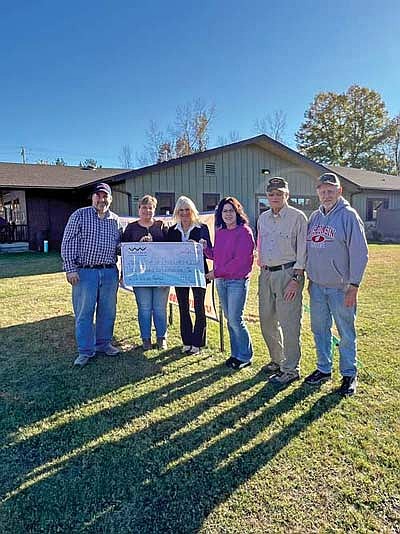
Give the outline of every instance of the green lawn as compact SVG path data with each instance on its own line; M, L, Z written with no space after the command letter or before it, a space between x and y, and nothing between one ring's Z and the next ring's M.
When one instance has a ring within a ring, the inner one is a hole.
M55 254L0 255L1 448L0 459L0 484L1 490L0 533L228 533L297 533L400 532L400 401L400 296L399 283L400 245L370 245L371 258L360 296L358 325L360 365L360 382L357 396L342 400L335 392L340 380L336 370L334 381L316 390L297 382L280 391L267 384L261 368L268 359L257 321L256 275L253 279L247 315L255 347L254 365L239 372L230 371L222 364L227 355L219 352L218 324L209 323L208 349L198 356L181 356L177 313L169 335L169 348L166 352L132 350L132 343L139 340L135 306L131 295L120 291L115 338L125 352L115 359L101 356L81 370L72 367L75 351L69 286L60 270L60 258ZM315 368L315 356L307 311L304 316L302 372L304 376Z

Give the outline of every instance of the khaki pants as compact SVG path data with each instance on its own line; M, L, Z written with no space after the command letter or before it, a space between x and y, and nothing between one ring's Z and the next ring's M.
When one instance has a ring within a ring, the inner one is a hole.
M301 355L300 344L300 335L302 308L302 295L304 280L300 282L298 291L295 300L289 302L284 300L284 291L293 274L293 268L271 272L261 268L259 279L259 315L262 334L269 350L271 360L279 365L282 372L294 373L299 371L299 363Z

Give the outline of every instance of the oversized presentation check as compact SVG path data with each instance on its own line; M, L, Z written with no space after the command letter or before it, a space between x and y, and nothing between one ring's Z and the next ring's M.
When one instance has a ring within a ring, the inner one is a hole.
M132 242L121 244L121 252L123 281L126 286L140 287L165 286L192 287L206 287L204 268L203 249L200 244L192 242L171 243L167 242Z

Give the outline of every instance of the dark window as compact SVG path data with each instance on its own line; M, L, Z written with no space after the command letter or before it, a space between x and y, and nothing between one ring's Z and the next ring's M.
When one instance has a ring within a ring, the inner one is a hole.
M214 211L219 202L220 198L220 194L218 193L203 193L203 211Z
M157 200L157 214L161 215L172 214L174 209L175 203L175 193L163 192L155 192L155 196Z
M131 199L130 214L132 214L136 217L139 209L139 201L140 197L138 196L132 196Z
M319 204L317 196L289 196L289 204L298 209L309 212L309 211L313 211L318 208Z
M389 205L389 200L386 198L367 198L367 212L366 221L376 221L377 217L377 211L382 207L387 209Z
M257 219L259 215L260 215L265 211L269 210L270 208L269 202L267 197L265 196L258 196L256 200L256 213Z

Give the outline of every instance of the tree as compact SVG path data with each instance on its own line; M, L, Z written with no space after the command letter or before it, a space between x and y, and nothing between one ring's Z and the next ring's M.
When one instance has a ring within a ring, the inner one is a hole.
M344 93L324 92L316 95L313 102L305 113L305 120L296 134L297 147L301 153L314 160L322 163L360 168L381 172L389 172L391 165L384 148L390 134L392 126L386 107L379 93L370 89L353 85Z
M206 150L209 142L209 126L215 115L215 107L211 105L206 105L200 98L195 100L177 108L175 123L175 127L172 131L175 140L175 144L179 140L179 155L188 155L195 152L201 152Z
M256 119L254 125L254 129L257 134L266 134L276 140L282 143L285 142L286 131L287 123L287 115L281 110L275 110L272 115L270 114L266 115L265 117L260 119Z
M199 152L206 150L208 146L210 125L215 115L215 110L214 106L205 104L199 99L198 99L177 108L174 125L167 128L167 134L160 130L155 121L151 121L148 129L146 132L147 142L145 146L145 153L139 157L140 162L152 163L161 162Z
M54 163L54 165L59 166L66 166L66 164L63 158L61 157L57 157Z
M126 144L121 147L121 150L119 156L119 160L122 168L131 169L133 166L133 158L131 149L129 145Z
M173 144L159 128L157 124L154 120L151 120L148 129L146 130L146 134L147 142L145 146L145 152L139 158L139 160L142 165L146 165L152 163L158 163L162 161L166 161L166 159L160 159L162 152L162 146L173 145ZM167 158L171 160L171 157Z
M393 174L400 175L400 114L392 120L392 133L388 141L387 147L388 149L387 153L393 164L393 168L392 170Z
M159 146L159 151L157 159L157 163L164 162L169 160L172 159L173 149L171 142L166 141Z
M240 140L240 135L238 131L236 130L231 130L229 133L228 137L224 136L218 136L217 141L217 146L221 146L237 142Z

